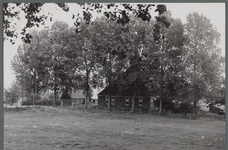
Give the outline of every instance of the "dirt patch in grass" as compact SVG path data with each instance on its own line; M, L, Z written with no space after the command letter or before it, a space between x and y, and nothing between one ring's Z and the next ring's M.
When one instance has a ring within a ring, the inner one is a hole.
M4 144L5 150L48 150L62 150L75 149L98 150L146 150L150 149L163 150L170 149L177 150L181 149L190 150L214 150L225 150L225 121L196 119L196 120L163 117L155 115L141 114L143 115L117 112L107 112L99 110L90 109L90 110L77 109L69 107L38 107L20 108L16 109L10 108L4 110Z

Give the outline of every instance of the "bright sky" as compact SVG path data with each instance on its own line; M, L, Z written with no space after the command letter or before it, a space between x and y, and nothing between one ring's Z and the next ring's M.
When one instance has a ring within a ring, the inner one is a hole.
M186 16L190 13L197 12L200 14L202 14L208 18L214 26L216 26L219 33L221 34L219 47L222 49L222 55L226 56L225 55L225 3L164 3L167 7L168 10L170 10L173 18L178 18L182 20L182 23L186 23ZM3 54L4 52L4 88L9 88L13 80L15 80L15 76L11 68L11 61L13 57L17 52L17 47L22 43L20 39L20 38L16 40L16 44L12 45L7 41L4 42ZM47 15L49 11L54 14L52 23L49 21L45 24L50 26L55 20L60 20L66 22L71 26L73 25L72 14L75 13L80 12L80 8L74 4L69 4L70 10L68 13L66 13L60 10L61 9L57 6L50 3L44 5L43 10ZM25 22L26 21L21 19L19 23L18 21L18 26L24 27ZM153 9L155 10L155 6Z

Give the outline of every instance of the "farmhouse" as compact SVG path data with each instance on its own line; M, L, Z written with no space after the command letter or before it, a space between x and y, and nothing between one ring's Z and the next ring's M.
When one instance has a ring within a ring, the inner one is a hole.
M133 83L126 85L126 88L118 84L117 79L112 85L112 87L108 86L99 93L98 94L98 108L106 108L110 110L127 110L132 112L136 110L140 112L143 111L150 112L155 109L153 101L156 100L158 94L148 88L140 77L137 77ZM128 70L128 71L124 73L124 78L128 78L129 76L128 75L131 71L132 70Z

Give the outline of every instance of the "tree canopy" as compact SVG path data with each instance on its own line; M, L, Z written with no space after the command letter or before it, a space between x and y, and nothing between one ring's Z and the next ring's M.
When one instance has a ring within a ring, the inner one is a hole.
M186 59L185 61L186 65L186 69L188 73L187 78L192 88L189 92L193 95L192 99L194 104L195 110L197 104L200 99L204 98L211 99L211 97L214 93L215 89L219 87L221 88L222 82L222 74L223 70L222 66L224 63L224 59L221 55L221 49L217 45L220 39L220 35L214 26L211 24L209 19L204 16L199 14L195 12L195 13L187 15L187 21L186 25L185 32L187 39L185 44L186 52Z
M83 10L83 17L78 14L70 14L75 21L75 26L80 26L82 20L86 21L87 24L91 23L91 19L94 12L101 13L105 16L111 20L123 25L127 24L130 20L129 15L133 14L137 17L145 21L150 21L151 17L150 13L151 7L156 6L153 4L141 4L109 3L77 3ZM52 17L41 13L42 8L45 3L3 3L3 26L4 40L9 40L13 45L15 42L15 40L18 36L16 30L16 25L14 22L15 19L20 19L19 16L20 12L24 12L27 22L21 33L22 35L22 39L26 44L31 42L32 35L26 31L34 26L39 27L42 23L43 25L48 18L52 21ZM69 11L69 6L65 3L54 3L57 5L64 11L67 12ZM159 9L164 9L163 5L159 5L155 11L162 11ZM80 31L80 29L78 28L75 30Z
M85 89L86 100L90 98L90 92L92 88L99 87L112 86L114 80L120 89L130 88L135 95L140 94L138 89L135 85L139 85L143 84L158 94L159 103L157 104L160 108L159 113L162 114L162 108L170 109L166 105L174 102L185 102L189 104L193 103L195 108L200 99L207 98L209 102L215 100L215 92L217 98L223 99L224 95L221 94L224 89L223 85L224 79L221 75L223 71L224 59L221 55L221 51L217 45L219 41L219 34L207 18L197 13L187 15L187 24L182 24L181 20L173 18L164 5L157 5L158 16L151 18L150 9L153 5L138 5L134 6L130 4L103 4L85 3L80 5L84 10L84 18L77 17L75 27L69 27L66 23L59 21L55 22L51 27L47 27L39 32L35 30L28 34L32 36L29 43L25 41L18 49L18 53L12 61L12 66L15 72L17 79L27 92L38 94L49 89L54 91L56 98L58 93L70 94L73 90ZM91 22L92 11L103 11L104 16L98 18ZM128 71L128 78L121 77ZM67 10L67 6L61 4L61 7ZM36 9L40 8L43 5L37 5ZM17 6L25 6L21 4Z

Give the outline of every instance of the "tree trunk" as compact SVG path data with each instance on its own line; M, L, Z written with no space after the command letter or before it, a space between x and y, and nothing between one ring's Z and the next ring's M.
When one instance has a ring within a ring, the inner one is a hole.
M35 95L36 85L35 76L35 72L34 75L34 83L33 96L33 107L35 104Z
M163 87L164 81L163 83L164 78L163 78L165 74L164 65L164 61L163 57L164 59L163 52L165 47L164 38L164 27L162 27L161 34L161 45L160 50L162 51L162 55L160 57L161 66L160 71L160 76L161 78L159 83L160 85L160 94L159 109L159 115L163 114L162 113L162 108L163 92Z
M56 81L56 71L54 69L54 101L53 106L56 106L56 101L57 95L57 91L56 86L57 88Z
M112 67L111 58L111 51L109 54L109 61L110 59L109 66L109 88L110 86L109 91L109 95L108 108L107 108L109 112L110 109L111 97L112 83L112 76L111 71Z
M85 109L89 108L88 107L87 103L88 97L88 87L86 90L85 103Z
M21 93L22 95L21 99L22 97L22 103L20 104L23 104L24 97L23 86L22 87L22 93Z
M111 103L110 105L111 101L111 95L109 93L109 97L108 101L109 99L108 104L108 108L107 108L109 112L110 108Z
M56 100L57 94L56 90L56 86L55 84L54 91L54 101L53 106L56 106Z
M34 101L35 97L33 92L33 107L35 104L35 99Z
M35 87L34 85L33 94L33 107L35 104Z
M133 113L135 109L135 96L134 96L131 98L132 109L131 109L131 113ZM133 94L134 95L134 94Z
M87 102L89 95L89 72L90 74L89 70L86 70L86 90L85 103L85 109L88 109L88 104L87 103L89 102ZM87 66L87 65L86 64L86 66Z
M194 102L193 111L193 115L195 119L197 113L197 109L196 100Z
M160 84L160 91L159 95L160 93L159 107L159 115L163 114L162 113L162 107L163 93L164 95L163 91L163 87L164 81L163 83L164 78L163 80L164 75L163 64L161 67L161 80L159 84Z
M193 115L195 119L196 113L196 108L197 110L196 105L196 92L197 88L196 90L196 84L195 86L196 82L195 80L194 82L193 89L193 95L194 93L193 98L194 98L193 107ZM197 48L198 45L196 43L194 53L194 71L193 69L194 76L194 80L196 79L196 64L197 66L196 62L197 64L196 60Z
M86 90L85 102L85 109L87 109L88 108L87 103L88 96L88 92Z
M163 114L162 113L162 98L160 98L159 105L159 115Z
M110 110L111 96L111 92L112 86L110 80L109 83L109 88L110 86L109 90L109 94L108 98L109 96L107 109L109 111Z

